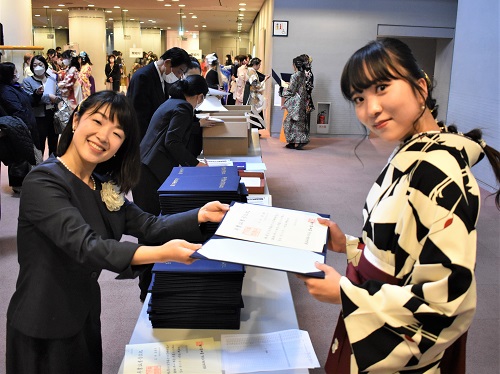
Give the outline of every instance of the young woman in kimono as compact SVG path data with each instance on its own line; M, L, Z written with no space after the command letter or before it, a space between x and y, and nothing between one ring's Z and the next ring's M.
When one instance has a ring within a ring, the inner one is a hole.
M102 373L102 355L100 311L101 305L98 278L103 269L117 273L119 278L131 278L137 276L144 266L156 262L175 261L189 264L193 262L190 255L201 246L187 241L203 241L203 222L220 222L229 206L213 201L200 208L179 214L158 217L145 212L123 197L139 180L139 131L135 112L125 96L112 91L101 91L90 96L77 107L61 136L57 153L31 171L24 181L19 210L17 243L20 268L15 292L11 299L7 314L6 372L10 374L27 373ZM123 234L145 237L162 245L148 246L120 240Z
M348 264L345 276L341 276L333 267L317 263L317 268L326 272L324 280L302 277L310 293L319 300L343 305L325 368L327 373L394 373L408 371L415 373L465 373L465 338L476 309L475 264L476 242L476 226L480 203L479 188L470 168L487 155L498 181L500 154L482 140L480 130L473 130L465 134L458 133L455 127L436 122L437 106L432 97L432 83L416 61L407 45L398 40L389 38L370 43L353 54L345 66L341 79L342 93L354 106L357 117L369 130L384 140L401 142L369 192L363 211L364 221L361 238L348 236L331 220L319 220L329 227L329 249L346 255ZM496 205L500 208L500 193L496 191Z

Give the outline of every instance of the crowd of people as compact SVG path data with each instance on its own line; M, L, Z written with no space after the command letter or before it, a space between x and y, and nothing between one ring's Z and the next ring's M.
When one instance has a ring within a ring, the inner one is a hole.
M162 217L156 192L174 166L206 167L205 163L198 160L200 133L195 131L215 124L209 120L196 118L196 110L211 89L231 91L235 104L249 104L258 112L266 107L262 93L269 77L259 72L262 60L251 56L226 56L225 66L213 52L200 62L176 46L158 57L147 53L133 73L125 96L117 91L124 69L119 52L107 56L106 79L110 89L96 92L92 82L92 62L86 52L48 50L47 56L37 55L25 60L29 70L21 84L16 66L10 62L0 63L0 106L5 115L18 117L24 122L34 149L42 153L47 142L50 155L45 161L19 160L9 165L9 185L22 190L19 211L17 244L20 267L16 288L8 307L6 365L8 374L26 372L72 372L76 366L83 372L100 373L102 369L99 274L105 269L119 274L119 278L139 277L140 298L143 302L151 281L151 264L161 261L193 262L190 256L206 238L203 222L220 222L230 206L215 201L188 212ZM328 249L347 256L346 277L327 264L316 265L325 275L324 279L298 275L315 299L343 306L325 368L327 373L376 372L464 373L465 339L476 308L475 277L476 224L480 205L479 188L470 168L486 156L500 182L500 153L485 143L478 128L462 135L456 128L436 121L438 105L432 95L433 85L405 43L389 38L370 42L352 55L344 67L340 84L342 95L353 104L356 116L364 126L384 140L400 142L367 196L361 236L347 236L333 220L319 219L328 229ZM288 149L301 149L310 142L309 114L314 110L312 95L314 84L310 56L303 54L292 59L294 73L281 92L286 113L283 126ZM60 137L51 131L54 112L61 101L69 102L74 109ZM138 237L138 244L120 240L123 234ZM495 203L500 210L500 191L495 192ZM134 202L124 197L131 190Z

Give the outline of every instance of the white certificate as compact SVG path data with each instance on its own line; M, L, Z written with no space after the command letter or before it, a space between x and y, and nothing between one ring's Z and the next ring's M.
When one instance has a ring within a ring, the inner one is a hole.
M308 332L294 329L270 333L258 334L225 334L221 335L222 358L224 371L226 374L247 373L254 372L314 368L319 368L320 365L313 348Z
M221 374L221 355L219 349L212 338L196 339L154 343L126 345L124 363L124 374L151 374L174 373Z
M317 219L320 215L313 213L251 204L235 203L230 209L216 232L216 235L231 238L278 246L303 250L316 252L320 253L323 252L327 234L327 227L319 223Z

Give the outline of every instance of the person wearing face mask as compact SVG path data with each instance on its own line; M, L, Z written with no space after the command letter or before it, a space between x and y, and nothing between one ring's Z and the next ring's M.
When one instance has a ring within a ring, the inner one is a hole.
M36 120L32 106L37 105L40 101L43 91L43 87L36 90L31 94L27 94L21 87L19 83L20 74L13 63L9 62L0 63L0 106L6 111L8 116L18 117L24 122L29 129L34 146L38 149L40 149ZM30 170L31 166L27 159L12 163L8 165L9 184L15 193L20 193L23 180ZM31 161L34 166L34 159Z
M203 101L208 91L208 86L205 79L200 75L192 75L173 83L169 91L170 98L166 101L155 111L145 135L140 145L141 167L141 177L138 183L132 190L134 203L138 205L142 210L155 215L159 215L161 210L158 198L157 190L169 175L175 166L207 166L200 162L187 148L192 126L194 111ZM139 286L141 290L140 299L143 301L147 294L147 290L151 281L151 271L145 271L140 277ZM155 244L147 242L143 244ZM139 238L142 244L143 239Z
M28 77L23 80L23 90L30 95L43 88L43 93L39 102L33 109L35 115L39 139L40 148L42 155L45 151L45 144L47 140L49 155L56 152L58 136L55 132L53 122L55 109L58 102L62 100L61 92L57 84L56 75L50 72L46 59L41 55L37 55L32 58L30 65L30 69L34 75Z
M171 72L178 78L182 77L190 63L190 59L188 54L185 50L175 47L168 50L161 56L159 60L146 65L142 68L136 71L132 77L127 92L127 96L131 101L136 112L138 120L142 139L145 135L152 117L155 112L158 108L168 97L168 90L165 86L164 74L168 76Z
M105 67L106 83L107 89L110 89L118 93L120 89L120 84L121 74L120 65L115 62L116 58L115 55L112 54L108 56L108 62ZM111 84L111 87L108 87L108 83Z

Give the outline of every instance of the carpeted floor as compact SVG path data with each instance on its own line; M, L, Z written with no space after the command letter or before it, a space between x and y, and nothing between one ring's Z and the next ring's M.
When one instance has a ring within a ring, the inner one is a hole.
M361 212L365 197L372 183L385 163L394 146L377 140L366 140L354 151L359 139L347 138L315 138L301 151L286 149L277 138L261 138L263 159L267 166L266 178L275 206L330 214L345 232L355 235L359 235L362 222ZM467 366L469 374L499 372L500 342L499 315L499 284L500 214L495 208L492 198L484 198L488 194L483 191L483 204L478 227L477 273L478 289L478 307L476 316L469 333ZM102 322L103 328L104 374L116 374L129 339L141 307L136 280L115 280L113 273L103 272L100 281L102 288ZM4 373L5 341L5 316L8 303L14 290L17 273L16 233L17 215L19 199L13 195L7 181L7 168L2 165L0 186L2 215L0 223L0 373ZM289 274L291 287L300 328L309 331L318 358L323 366L340 307L315 301L307 292L302 282ZM331 253L326 261L343 273L345 265L344 256ZM310 373L323 373L318 368Z

